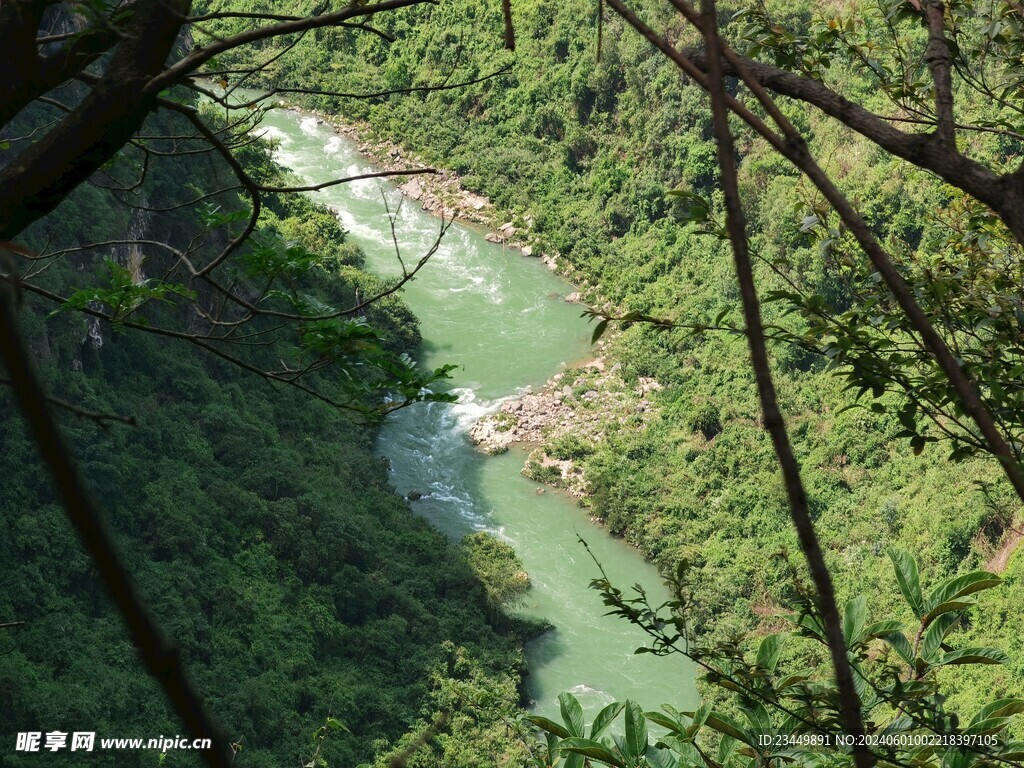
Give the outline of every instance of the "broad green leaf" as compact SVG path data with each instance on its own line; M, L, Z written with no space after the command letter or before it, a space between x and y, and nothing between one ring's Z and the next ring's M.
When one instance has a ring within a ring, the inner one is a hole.
M590 738L595 740L598 739L624 708L624 704L620 702L613 702L602 709L595 718L591 726Z
M939 649L945 638L959 619L959 614L946 613L939 616L928 628L924 634L921 649L921 657L930 660Z
M700 728L704 726L708 716L712 711L710 704L704 704L695 712L691 714L692 722L686 729L685 734L689 739L693 739Z
M644 713L645 718L659 726L679 735L685 733L685 727L674 719L663 713L654 711Z
M905 628L905 624L897 620L885 620L869 625L864 631L865 638L879 638L885 635L895 632L902 632Z
M965 733L976 734L980 735L987 734L995 734L1005 729L1012 721L1013 717L993 717L971 724L965 731Z
M1001 745L998 753L1001 759L1008 761L1020 761L1024 760L1024 741L1012 741Z
M633 701L627 701L625 709L625 751L628 758L640 758L646 753L648 746L648 732L645 719L641 707Z
M746 717L751 727L751 733L756 734L767 734L773 732L771 718L768 712L760 702L755 702L751 705L742 707L741 710Z
M582 737L584 734L584 716L582 706L573 694L566 692L562 692L558 697L562 719L571 736Z
M866 621L867 613L867 603L865 595L860 595L847 602L845 607L843 621L843 633L848 647L860 641Z
M716 756L717 762L724 765L728 762L731 756L736 751L736 740L729 736L725 736L720 741ZM702 760L698 765L703 764Z
M997 586L1002 582L1001 578L991 573L984 571L976 571L948 579L933 590L928 597L925 607L930 614L939 606L952 600Z
M326 721L326 725L331 728L335 730L342 730L348 733L351 733L350 729L341 722L335 718L329 717Z
M714 711L709 713L706 722L707 726L719 732L745 744L756 747L756 739L749 733L737 722L729 716L719 712Z
M924 602L921 590L917 565L916 561L910 553L902 549L895 548L890 550L889 554L894 566L898 584L904 597L914 612L915 616L920 619L925 615Z
M909 641L902 632L893 632L879 635L879 637L891 646L906 663L912 664L914 660L914 656L913 649Z
M942 764L942 768L969 768L973 761L973 754L959 749L947 751L943 757Z
M981 708L975 715L970 722L969 727L974 725L984 720L995 717L1004 717L1024 712L1024 699L1010 698L1006 698L997 700Z
M603 763L620 768L626 768L626 764L607 747L599 742L583 738L574 737L563 740L560 744L561 751L578 754Z
M817 617L807 613L803 613L795 623L804 630L804 634L815 637L823 642L827 642L827 637L823 626Z
M966 598L954 599L944 602L931 609L924 618L922 623L926 626L930 625L936 618L945 615L949 615L951 612L960 611L966 608L976 605L976 599L967 596Z
M563 726L545 717L536 715L529 715L525 719L543 730L560 738L569 738L571 735Z
M1008 660L1007 655L1002 651L994 648L982 647L970 647L946 653L937 664L942 665L985 664L1005 664Z
M768 672L773 674L777 666L782 649L788 637L786 633L767 636L760 644L758 648L756 660L757 665Z
M655 748L648 751L645 757L647 763L653 768L677 768L679 764L678 760L667 750L659 749Z
M915 726L914 720L910 717L905 715L901 715L895 719L884 728L881 733L887 735L904 732Z

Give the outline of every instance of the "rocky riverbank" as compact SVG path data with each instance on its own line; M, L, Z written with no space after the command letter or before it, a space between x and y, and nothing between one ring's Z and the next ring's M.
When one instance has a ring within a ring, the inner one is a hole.
M562 488L578 499L587 495L587 482L580 462L592 452L594 445L605 440L610 427L643 429L655 415L654 406L647 395L661 387L654 379L641 378L632 386L623 379L619 363L608 367L602 356L582 366L556 374L536 392L529 390L502 403L498 412L480 419L470 430L469 437L484 453L500 454L517 444L532 449L523 471L530 478Z
M410 199L419 203L423 209L436 215L486 227L490 231L484 236L488 241L503 244L518 250L525 256L539 258L549 269L559 269L558 254L543 253L532 236L533 217L527 214L517 221L509 220L499 224L502 218L488 197L463 189L458 173L440 168L436 173L420 174L404 178L397 176L399 190ZM337 134L345 137L355 144L359 153L369 158L382 170L396 173L408 169L424 169L428 167L421 156L411 153L392 141L372 138L372 130L368 124L339 122L337 116L289 107L304 114L309 114L332 127Z

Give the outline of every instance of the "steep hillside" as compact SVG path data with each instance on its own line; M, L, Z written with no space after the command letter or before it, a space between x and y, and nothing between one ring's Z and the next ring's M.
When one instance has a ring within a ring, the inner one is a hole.
M681 189L717 200L715 159L706 98L642 40L612 17L604 23L601 59L596 58L597 28L593 2L515 2L517 52L502 49L499 3L463 0L389 19L382 31L396 42L335 30L317 32L298 43L299 55L272 59L280 49L266 48L265 85L351 93L415 90L362 99L298 94L288 97L358 123L459 174L467 188L489 196L525 230L536 252L557 253L567 274L586 287L585 300L618 313L639 312L709 329L664 331L637 324L615 337L609 353L630 386L649 376L662 385L651 397L654 417L609 418L599 440L586 440L567 451L586 471L591 512L667 567L686 556L695 562L696 623L709 632L753 627L794 592L789 566L779 551L797 552L770 442L761 428L744 339L733 332L709 330L738 318L738 292L725 244L702 234L684 200L666 194ZM899 604L885 552L892 545L908 547L935 576L985 566L1015 521L1016 506L992 461L949 462L941 444L914 456L896 417L860 406L822 360L794 346L775 344L772 350L780 395L810 493L815 519L843 598L866 591L879 618ZM884 242L911 256L941 242L943 224L929 212L949 204L950 191L846 132L787 103L791 118L810 135L816 153L863 209ZM803 289L841 300L844 274L803 226L817 199L786 164L741 131L742 179L764 293L796 281ZM955 683L951 691L960 704L982 689L998 695L1020 694L1024 670L1019 614L1007 608L1023 597L1020 558L1009 558L1004 586L966 632L1007 648L1010 667ZM883 110L887 95L873 91L857 62L831 69L846 91ZM814 5L796 1L769 3L778 23L806 30ZM652 1L646 17L685 43L692 32ZM974 150L997 157L1015 151L1002 139L979 134ZM769 303L766 320L798 333L804 321ZM466 87L427 93L415 87L480 80ZM977 114L992 107L972 103Z
M196 346L88 317L30 296L20 316L47 393L83 410L131 417L136 423L104 422L56 409L84 475L153 618L181 650L184 663L225 737L241 749L236 765L268 768L307 762L318 747L313 734L332 716L346 727L330 731L319 753L333 765L354 766L411 739L443 714L440 730L455 759L420 750L422 759L453 766L518 755L502 721L517 711L523 627L504 618L479 578L468 555L418 518L389 486L386 464L373 452L376 418L333 408L301 392L274 385ZM65 764L65 754L13 752L13 733L94 731L98 738L151 738L183 734L164 696L137 662L130 638L99 584L5 389L1 391L0 484L0 622L25 622L0 632L0 731L11 736L2 763L13 766ZM159 241L181 249L204 238L209 249L224 244L224 233L210 230L194 209L174 207L184 199L228 185L230 175L206 153L156 160L140 190L125 195L100 188L140 172L130 154L94 186L82 186L55 214L34 227L25 244L40 253L113 240ZM297 196L269 196L260 236L291 238L324 257L291 281L317 301L347 305L379 288L378 280L358 270L361 259L332 214ZM165 249L142 244L90 248L46 260L45 285L61 297L126 275L128 285L141 286L174 263ZM365 318L392 352L412 351L419 340L415 317L391 298L368 310ZM354 405L375 405L372 365L357 387L336 372L318 379L319 390ZM209 296L147 309L150 321L189 321L190 313L212 310ZM96 750L89 765L156 765L156 752ZM250 170L269 180L284 180L265 147L253 145L243 153ZM256 362L292 359L287 339L255 351ZM243 206L236 193L215 196L206 215ZM150 134L188 133L178 123L153 120ZM47 117L38 109L12 128L13 138ZM196 757L172 750L161 765L197 765ZM482 550L472 547L472 562L510 555Z

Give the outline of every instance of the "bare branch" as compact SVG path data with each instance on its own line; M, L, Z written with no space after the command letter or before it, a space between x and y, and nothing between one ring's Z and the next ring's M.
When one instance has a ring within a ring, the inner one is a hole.
M193 80L188 82L188 86L227 108L232 110L253 108L272 96L281 94L316 95L343 99L366 100L413 93L429 93L462 88L492 79L508 73L513 69L510 64L487 74L475 78L454 83L443 82L436 84L371 92L353 93L296 87L275 87L248 101L234 103L208 89L202 87Z
M92 420L103 426L108 422L117 422L134 426L136 422L134 416L125 416L88 410L53 395L44 395L46 402L69 412L76 416ZM14 383L10 378L0 377L0 385L4 386L13 387Z
M511 0L502 0L502 8L504 23L504 31L505 47L511 51L515 51L515 32L512 15L511 6Z
M861 703L855 687L833 584L813 524L800 472L778 404L765 342L763 326L746 233L746 222L739 194L733 142L728 123L728 116L714 0L704 0L702 14L691 21L698 21L708 49L709 71L708 84L722 185L725 199L727 228L734 256L735 270L739 283L746 333L759 396L765 429L771 437L788 497L791 516L816 589L818 605L825 628L839 695L839 706L847 732L854 737L854 758L858 768L870 768L875 762L863 740L865 732L861 711ZM675 4L681 8L688 5L680 0Z
M282 193L313 192L339 185L367 179L408 176L413 175L438 174L437 170L433 168L424 168L422 169L400 169L370 172L331 180L317 184L308 185L277 187L258 185L259 191L267 193Z
M945 37L944 20L944 7L941 0L922 0L928 28L928 43L925 56L933 79L935 107L937 119L937 136L948 151L958 154L956 146L954 107L952 85L952 62L949 44Z
M979 163L961 154L948 152L934 134L903 132L889 124L886 119L845 98L818 81L737 55L735 60L754 81L776 93L811 104L892 154L933 173L988 205L1001 217L1019 241L1024 242L1024 174L1001 176ZM677 53L703 72L707 70L707 58L704 51L687 49ZM736 65L727 60L724 65L725 74L738 76Z
M1024 501L1024 472L997 427L976 388L918 304L912 290L874 236L870 228L810 154L803 138L782 114L767 95L756 72L748 70L748 62L723 45L724 73L739 75L776 122L784 135L779 135L734 97L726 97L727 106L808 177L836 211L880 274L899 305L953 387L965 411L976 424L990 451L999 461L1007 478L1020 498ZM709 86L702 70L707 67L707 56L700 52L702 67L647 26L619 0L607 0L616 11L705 89ZM683 0L671 0L676 7L687 5ZM974 163L963 156L958 156L964 163ZM1007 204L1003 200L1000 205L1004 210ZM1007 186L996 184L1005 191ZM959 187L970 192L964 185Z
M286 21L253 29L213 42L209 45L196 49L176 63L151 79L145 88L147 95L154 95L168 87L181 82L211 58L225 51L265 39L337 25L354 18L371 17L379 13L424 4L436 4L436 0L382 0L376 3L364 5L350 4L343 9L335 12L302 18L294 21Z

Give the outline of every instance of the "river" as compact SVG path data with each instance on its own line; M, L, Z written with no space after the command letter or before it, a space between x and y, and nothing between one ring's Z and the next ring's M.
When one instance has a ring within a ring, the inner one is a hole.
M465 435L472 422L527 386L538 387L556 371L588 357L590 329L577 308L562 298L573 289L535 259L486 241L481 232L456 224L449 230L436 254L401 295L420 320L423 342L419 363L431 368L450 363L459 365L449 386L461 397L457 405L435 403L407 408L386 419L377 450L391 460L393 484L401 494L416 491L424 495L412 507L453 538L479 530L489 531L512 544L523 562L533 585L520 610L545 619L556 627L526 647L530 673L526 683L536 711L555 717L559 692L575 692L591 717L602 704L631 697L649 710L666 701L684 710L696 704L692 667L682 657L664 658L633 654L646 636L624 620L605 616L599 594L587 587L599 571L576 537L584 538L615 584L625 588L639 582L658 603L669 596L655 569L635 550L592 523L570 498L542 488L519 473L526 455L519 448L497 457L485 457L471 446ZM383 276L400 274L384 199L397 218L394 232L406 263L417 260L437 237L440 220L401 196L391 183L368 179L320 191L314 198L336 209L351 239L366 251L368 270ZM280 109L268 113L261 129L278 142L277 158L309 184L374 170L349 141L312 117Z

